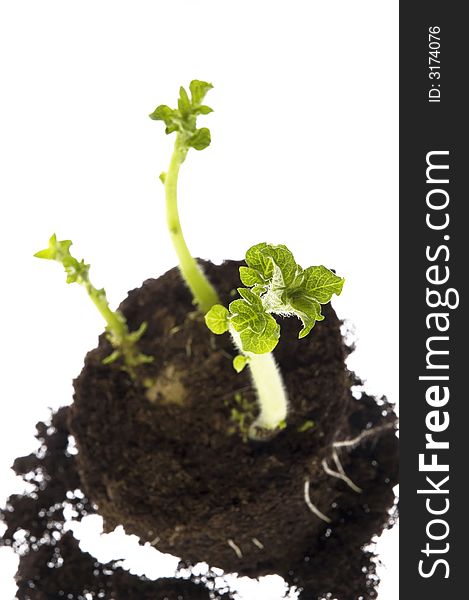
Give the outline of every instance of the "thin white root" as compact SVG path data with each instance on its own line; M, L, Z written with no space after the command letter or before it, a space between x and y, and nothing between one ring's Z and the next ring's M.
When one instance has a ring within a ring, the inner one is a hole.
M362 489L357 486L345 473L339 459L337 455L334 457L338 470L339 471L335 471L329 468L326 459L323 459L321 464L324 470L327 474L331 476L339 479L345 482L351 489L357 493L361 493Z
M241 549L235 543L232 539L228 539L227 544L232 548L236 555L238 559L242 559L243 557L243 555Z
M345 477L344 481L350 486L352 490L356 491L357 493L361 493L363 490L352 481L346 474L344 470L338 454L337 449L333 447L332 456L338 472Z
M394 423L389 423L373 428L362 431L359 435L354 438L350 440L339 441L333 443L333 448L350 447L354 447L358 445L362 440L370 436L376 435L382 431L394 428Z
M252 543L260 549L264 549L264 545L256 538L252 538Z
M304 499L306 504L311 511L319 518L327 523L331 523L331 519L325 515L312 503L309 490L310 486L310 479L306 477L304 487Z
M150 543L151 546L156 546L160 540L160 536L159 538L158 536L154 538Z

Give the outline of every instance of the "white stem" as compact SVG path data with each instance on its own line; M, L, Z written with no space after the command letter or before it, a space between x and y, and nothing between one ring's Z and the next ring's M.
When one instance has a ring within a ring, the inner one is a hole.
M288 408L288 400L282 377L272 353L258 354L243 351L239 333L230 326L230 332L234 343L238 350L249 359L248 366L250 370L252 381L257 393L260 411L259 415L251 426L249 437L253 439L264 439L266 434L272 434L279 425L286 420Z

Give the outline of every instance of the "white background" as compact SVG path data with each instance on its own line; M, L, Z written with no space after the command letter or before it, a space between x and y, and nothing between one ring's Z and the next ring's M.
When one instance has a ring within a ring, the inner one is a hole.
M180 187L180 210L193 254L212 259L241 258L249 245L262 241L288 244L301 265L324 264L335 268L347 279L342 297L333 302L339 315L354 324L358 347L349 364L367 381L367 390L397 400L398 251L397 144L397 3L389 0L338 1L214 0L129 1L109 0L51 1L14 0L0 4L0 165L2 294L1 299L1 401L0 503L19 486L8 469L14 458L34 449L34 423L48 417L48 408L71 402L72 378L80 372L85 352L94 346L103 324L81 288L66 285L61 267L31 258L34 252L46 246L50 233L74 240L74 253L92 263L92 280L106 289L113 307L146 278L159 275L176 263L165 228L163 190L156 176L167 167L172 142L147 115L160 103L174 103L179 85L197 77L214 82L207 102L217 111L203 119L212 132L212 147L202 152L191 151L183 171ZM386 568L381 570L380 600L397 599L397 534L396 530L380 539L378 550ZM130 550L133 569L145 568L154 576L170 572L174 561L141 554L134 539ZM16 560L5 548L0 551L0 597L13 598ZM121 555L116 541L99 541L90 523L83 546L106 560ZM283 588L278 582L269 581L260 590L249 583L241 598L279 600Z

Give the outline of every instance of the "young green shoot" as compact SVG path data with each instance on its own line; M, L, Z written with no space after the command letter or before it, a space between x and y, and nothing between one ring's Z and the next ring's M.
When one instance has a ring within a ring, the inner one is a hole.
M298 338L306 336L318 320L322 320L321 305L329 302L333 293L340 294L344 280L322 266L313 267L303 270L296 262L290 251L284 246L275 246L264 243L251 247L246 254L246 266L240 268L240 278L245 287L238 288L241 298L231 302L228 308L221 305L216 291L210 283L189 251L182 232L177 203L177 191L179 172L190 148L202 150L210 145L211 139L210 132L206 127L197 128L197 117L211 113L212 109L203 102L212 85L203 81L193 80L189 87L190 96L184 88L180 88L177 108L173 109L166 105L159 105L150 116L153 120L164 121L167 134L176 133L174 149L168 170L159 176L165 187L167 224L179 261L180 271L200 311L204 313L207 325L216 335L229 331L239 352L233 361L233 366L238 373L248 366L258 397L260 408L259 415L250 428L249 437L253 439L266 439L285 426L288 407L288 399L281 375L272 353L280 338L280 327L273 315L280 316L296 315L304 323Z
M201 312L205 313L215 304L219 302L217 293L203 273L196 261L190 253L183 235L178 211L177 192L179 172L190 148L200 151L208 147L211 141L210 130L204 127L197 129L197 116L212 113L211 108L203 103L206 94L213 86L209 83L193 79L189 85L190 97L184 87L180 88L178 106L175 110L165 105L160 105L149 115L151 119L164 122L166 126L166 134L176 133L174 148L168 170L159 176L165 187L167 224L179 261L180 271L193 296L194 300Z
M111 311L104 289L97 289L91 282L89 278L90 265L81 260L77 260L70 252L71 240L58 241L55 234L50 238L48 247L38 252L33 256L41 259L54 260L62 264L67 275L66 283L77 283L83 286L94 304L106 322L106 331L107 337L114 350L110 355L103 360L103 364L109 364L120 358L123 358L123 367L131 376L135 378L136 369L141 365L152 361L152 357L148 357L138 351L136 344L146 330L146 322L142 324L137 330L130 333L125 318L120 311Z
M287 416L288 399L272 353L280 338L280 326L273 315L282 317L297 316L303 324L298 336L301 340L311 331L317 321L323 320L321 305L328 303L334 294L340 295L345 280L323 266L312 266L304 269L296 263L292 253L283 245L276 246L265 243L260 243L250 248L246 254L246 266L240 267L240 278L245 287L237 288L241 298L232 301L227 308L219 304L214 305L205 316L208 328L215 334L222 334L229 331L240 353L233 361L234 368L239 372L248 364L258 396L260 414L251 427L250 437L254 439L265 437L284 425Z

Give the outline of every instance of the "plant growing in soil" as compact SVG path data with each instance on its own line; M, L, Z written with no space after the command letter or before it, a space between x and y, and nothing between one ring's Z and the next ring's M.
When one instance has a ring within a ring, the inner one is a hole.
M97 506L107 532L120 525L143 540L192 564L203 561L214 567L252 577L275 573L302 589L301 599L322 598L330 594L343 600L375 598L375 581L371 554L361 549L388 524L397 472L396 416L388 403L363 394L357 401L351 388L361 382L347 368L345 360L350 351L341 333L341 323L330 304L331 296L341 294L344 279L323 266L300 267L287 246L259 243L247 250L245 263L226 261L220 266L192 257L183 236L177 202L178 176L190 149L203 150L211 143L210 131L196 122L212 110L203 102L212 85L195 79L187 91L181 87L177 109L161 104L150 116L165 123L167 134L175 134L174 150L167 171L160 176L165 190L168 228L180 266L132 291L115 312L110 309L104 291L96 289L89 280L89 266L70 255L70 242L52 237L48 247L36 256L59 261L65 267L68 281L83 285L107 323L97 348L87 354L83 370L74 382L74 401L67 413L67 429L77 442L76 469L85 496Z
M250 435L251 439L261 439L286 423L288 403L282 378L272 353L280 338L280 326L272 315L287 317L296 315L304 325L297 337L304 338L318 321L324 320L320 306L329 302L333 294L341 294L344 280L323 266L314 266L303 270L296 262L291 252L283 245L276 246L265 243L261 243L250 248L246 254L246 266L240 266L240 278L245 287L237 288L241 298L230 302L228 309L218 303L204 316L209 329L216 334L230 333L235 345L242 352L233 359L234 370L240 372L247 364L250 368L254 387L257 391L260 408L259 415L251 426Z
M149 118L166 123L166 134L176 133L174 148L168 170L159 176L165 188L167 226L178 258L181 275L192 293L194 303L205 316L206 325L215 334L229 333L239 353L233 358L233 367L239 373L248 365L259 404L259 415L249 427L249 438L258 440L267 439L286 424L288 400L282 376L272 353L280 338L281 327L273 315L284 317L297 316L303 324L298 336L300 340L308 335L317 321L324 320L320 305L329 303L333 294L340 295L345 280L322 265L303 269L286 246L259 243L246 251L246 265L239 268L241 283L245 286L236 289L241 297L232 301L227 308L221 305L218 294L188 249L183 233L178 210L177 193L179 171L190 149L202 150L210 146L211 136L208 127L197 128L197 117L212 112L211 108L203 103L206 95L213 85L194 79L189 86L190 98L184 87L180 88L178 107L173 109L166 105L159 105ZM89 265L73 257L70 252L71 240L58 241L55 234L50 238L48 247L34 255L39 258L57 261L63 265L67 274L67 283L81 283L105 320L107 337L114 350L102 363L108 364L122 357L124 367L134 379L138 367L154 359L138 351L137 343L148 326L144 321L136 331L129 332L126 320L120 311L111 311L104 290L94 287L89 278Z
M250 439L266 439L285 424L288 408L288 400L282 377L272 353L280 337L280 327L273 314L284 317L296 315L304 324L298 337L303 338L310 332L316 321L322 320L321 305L329 302L333 294L341 294L344 280L323 266L315 266L303 269L297 264L292 254L286 246L260 243L250 248L246 254L246 265L239 268L241 281L245 287L237 288L241 298L232 301L227 309L220 304L217 293L190 253L183 235L177 206L177 189L179 170L190 148L202 150L210 146L211 138L209 128L197 128L197 116L212 113L211 108L203 103L207 93L212 87L210 83L194 80L190 83L190 98L183 86L180 90L177 110L165 105L159 105L149 117L166 123L166 134L177 133L169 169L159 177L165 186L167 223L179 261L180 271L193 296L194 302L205 315L206 324L214 334L229 332L239 353L233 360L234 369L239 373L248 364L257 394L260 410L257 419L251 424L249 435Z
M90 265L86 264L83 260L77 260L70 252L71 240L58 241L56 235L52 234L47 248L36 253L35 257L48 260L54 260L62 264L67 275L66 283L77 283L83 286L94 304L106 322L106 336L114 349L112 353L103 360L103 364L109 364L122 357L123 367L134 378L136 374L136 369L140 365L150 362L154 359L138 351L136 344L146 330L147 325L144 321L137 330L130 332L125 318L120 311L112 311L109 306L105 290L96 288L91 282L89 276Z

